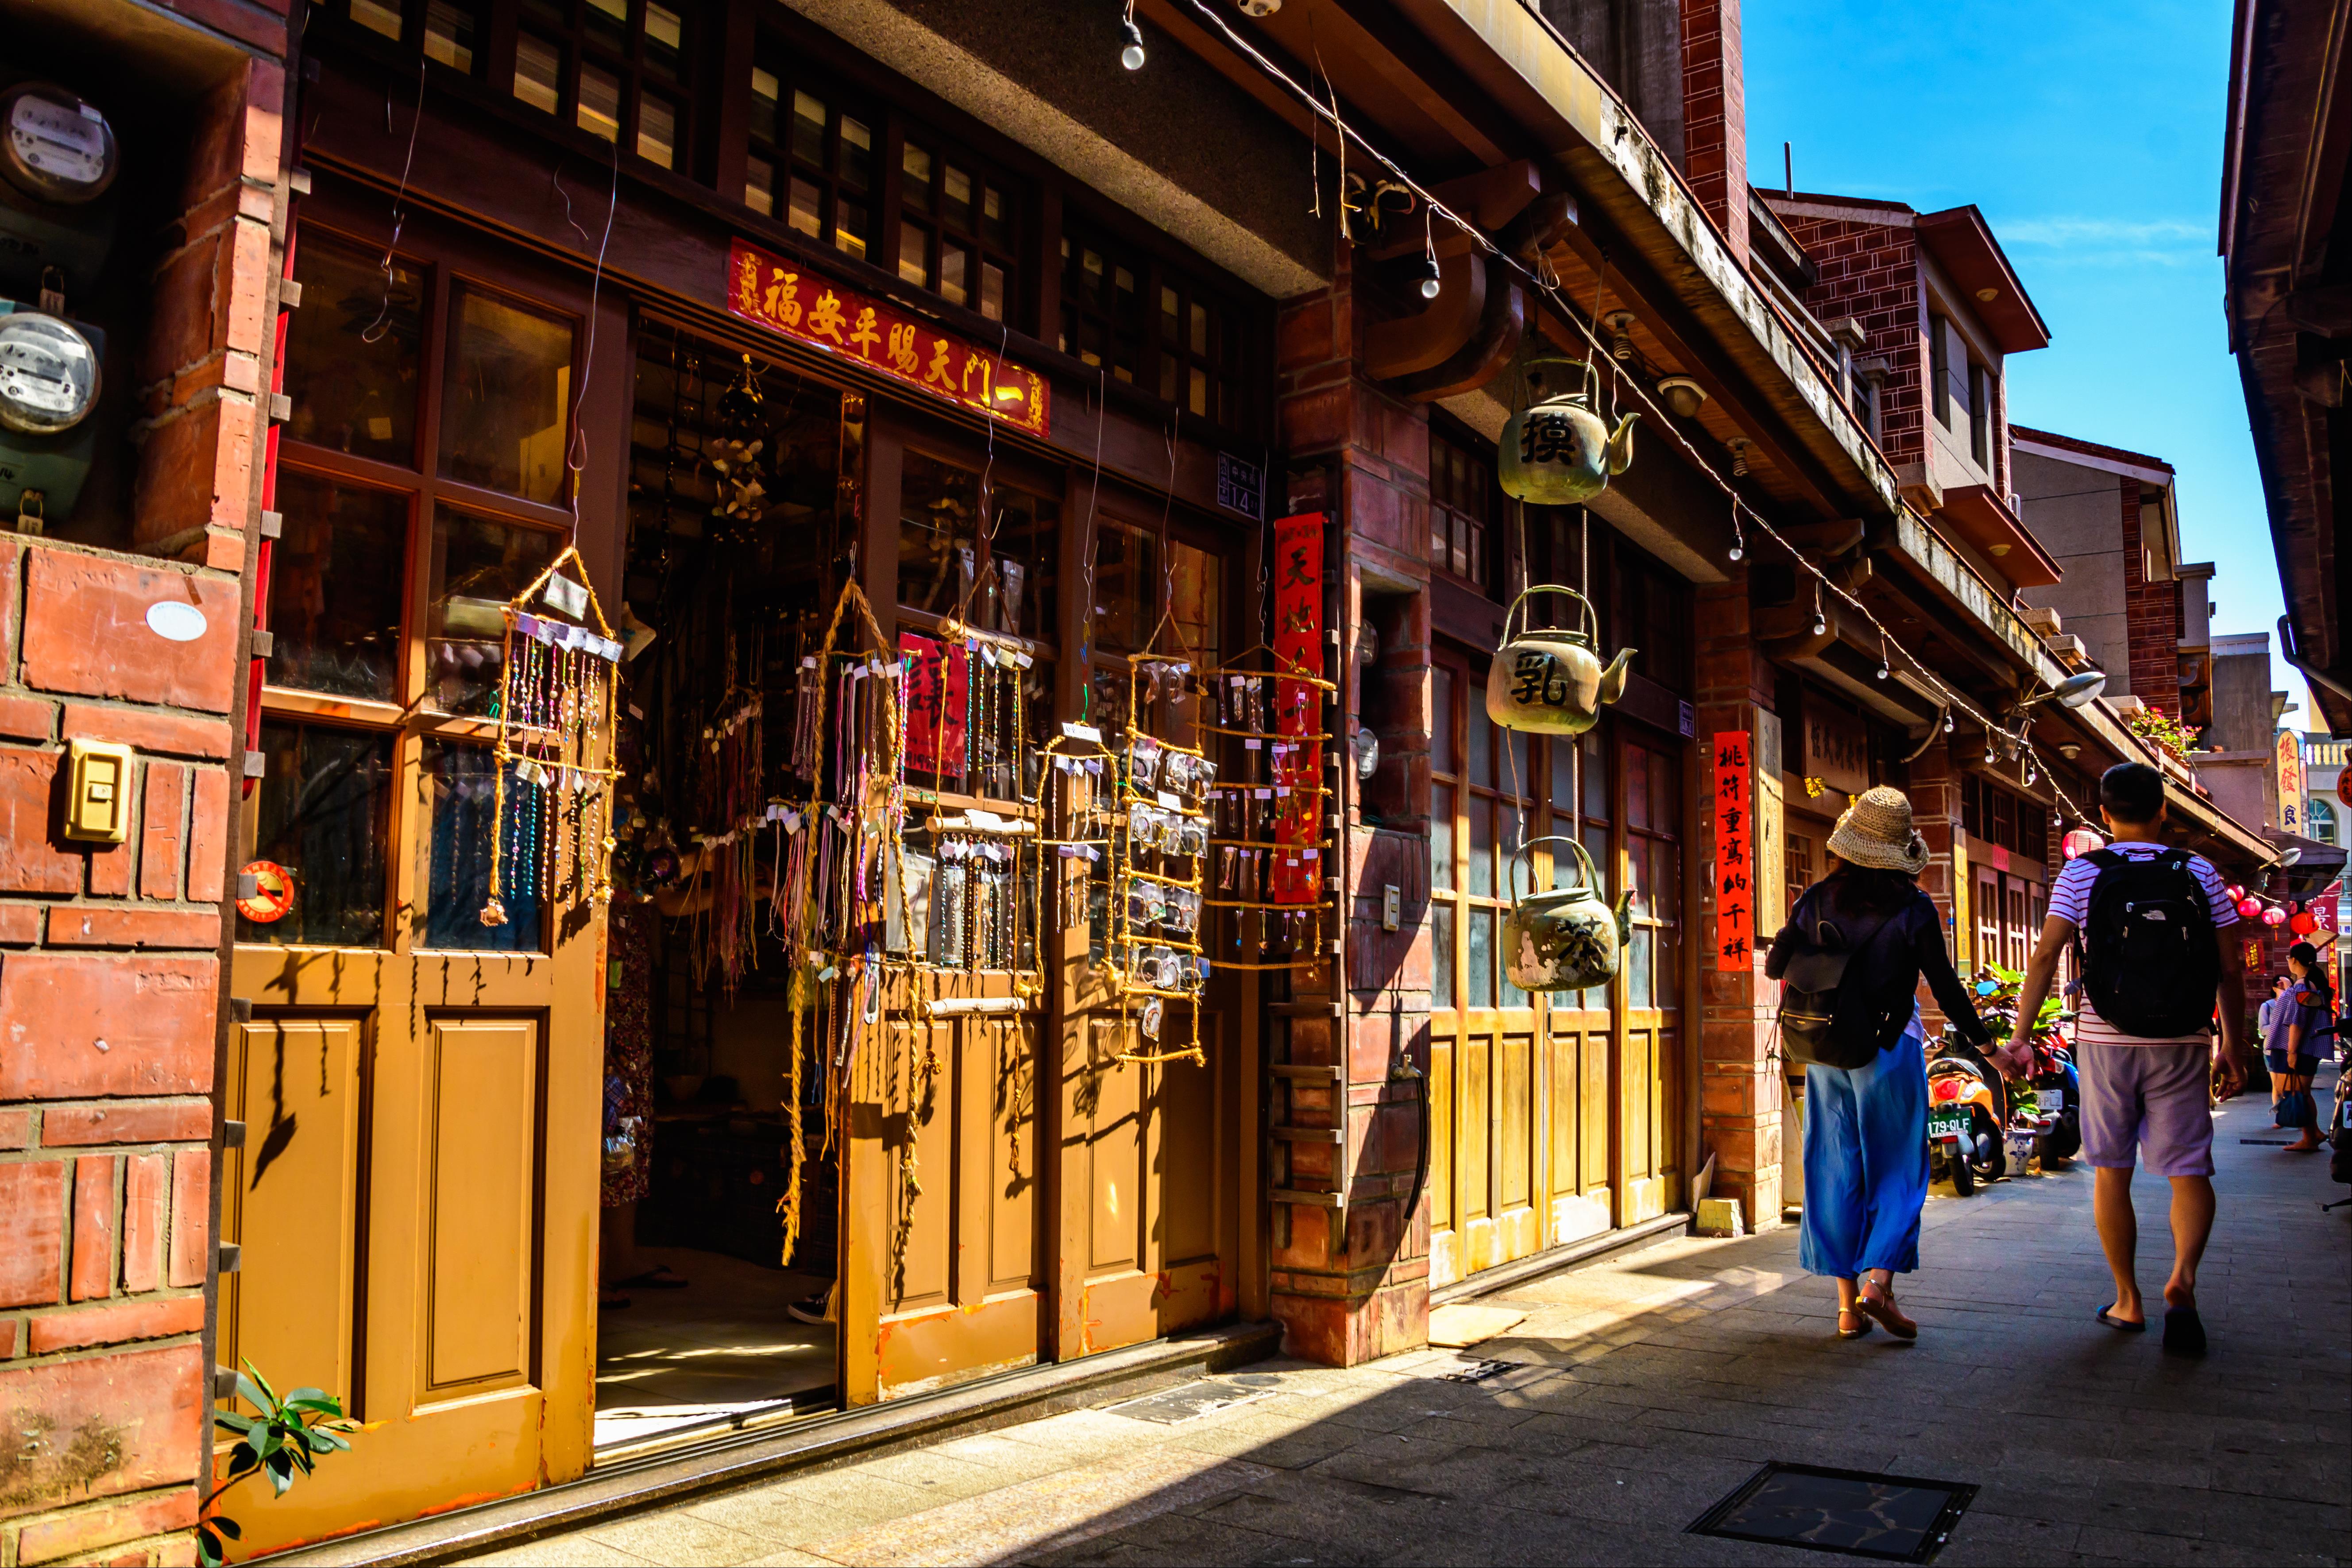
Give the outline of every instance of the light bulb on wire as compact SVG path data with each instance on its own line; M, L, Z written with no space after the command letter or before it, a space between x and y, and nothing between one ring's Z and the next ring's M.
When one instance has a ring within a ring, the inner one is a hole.
M1138 70L1145 64L1146 57L1143 37L1139 26L1129 15L1123 22L1122 30L1126 42L1120 55L1120 63L1129 71Z
M1443 289L1439 265L1433 255L1425 256L1421 271L1419 289L1421 296L1425 300L1435 300Z
M1955 726L1953 718L1948 710L1943 724L1943 731L1947 734L1954 733Z

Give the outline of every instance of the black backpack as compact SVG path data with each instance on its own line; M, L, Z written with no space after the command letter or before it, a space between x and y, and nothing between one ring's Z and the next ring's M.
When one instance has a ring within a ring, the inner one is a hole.
M2098 1017L2123 1034L2144 1038L2176 1038L2206 1031L2215 1012L2219 966L2208 894L2189 868L2190 853L2176 849L2141 861L2104 847L2083 857L2099 868L2088 898L2085 921L2075 938L2085 985Z
M1808 895L1791 919L1799 936L1783 973L1779 1023L1783 1049L1792 1061L1850 1069L1868 1065L1882 1048L1887 1006L1859 985L1844 985L1847 966L1902 913L1902 907L1871 916L1845 917L1850 934L1829 910L1827 895Z

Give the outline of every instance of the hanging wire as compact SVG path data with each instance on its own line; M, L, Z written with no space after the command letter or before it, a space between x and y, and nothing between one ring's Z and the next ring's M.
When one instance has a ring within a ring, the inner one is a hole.
M426 78L425 58L419 58L417 95L409 141L393 205L391 232L380 267L384 281L384 297L377 317L360 334L362 342L371 344L380 342L389 328L394 268L394 253L405 223L404 200L421 121ZM389 100L387 93L387 120Z
M1526 279L1587 341L1587 354L1607 352L1592 322L1580 313L1555 279L1525 265L1441 201L1364 137L1349 129L1337 111L1336 86L1328 107L1251 44L1203 0L1189 0L1192 8L1238 51L1299 100L1313 114L1328 121L1337 133L1342 160L1349 138L1436 215L1444 216L1476 247ZM1987 712L1960 694L1899 641L1858 597L1832 581L1744 500L1669 418L1647 389L1629 377L1626 384L1694 466L1725 492L1736 512L1744 511L1755 529L1787 552L1796 564L1854 609L1930 688L1990 733L2002 729ZM2083 808L2059 787L2053 773L2050 786L2070 814L2087 823ZM2029 732L2017 737L2026 752L2039 757ZM1343 236L1347 228L1344 184L1341 193Z

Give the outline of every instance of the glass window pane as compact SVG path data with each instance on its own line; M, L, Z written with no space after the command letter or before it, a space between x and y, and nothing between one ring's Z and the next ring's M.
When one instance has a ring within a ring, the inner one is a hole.
M424 41L426 57L462 73L471 74L477 36L477 19L471 8L450 0L430 0L426 9Z
M917 224L901 223L898 261L898 273L901 279L919 287L929 287L929 231Z
M961 247L943 244L941 249L939 293L949 301L960 305L967 304L969 299L968 279L970 252Z
M260 736L268 769L257 788L254 858L273 862L287 872L293 890L293 901L281 919L265 924L238 917L238 942L373 947L383 945L387 830L393 775L391 736L319 727L265 722Z
M1572 736L1552 736L1549 741L1549 795L1554 806L1555 830L1559 829L1558 818L1572 817L1575 800L1574 762L1576 755L1577 741Z
M824 103L809 93L794 89L791 151L795 159L821 167L824 162L824 142L829 112Z
M751 134L756 141L772 144L776 138L781 81L775 73L755 67L751 72Z
M575 331L571 322L539 315L473 289L461 289L454 309L449 373L441 422L441 471L445 476L547 504L560 504L565 489L565 449Z
M949 164L944 169L941 183L941 199L940 215L947 226L968 234L972 230L973 180L968 172Z
M1658 918L1669 923L1680 919L1680 856L1677 845L1666 840L1653 840L1649 846L1652 867L1650 886Z
M1000 483L991 489L995 518L990 549L994 569L988 591L993 619L985 605L979 624L1015 636L1054 638L1056 623L1059 505L1055 500Z
M1213 658L1222 647L1219 611L1219 562L1214 556L1178 541L1170 544L1170 616L1184 643L1205 658Z
M1197 416L1208 416L1208 379L1205 372L1197 366L1189 370L1189 381L1186 403L1189 411Z
M1504 731L1499 732L1505 743L1503 763L1504 772L1497 783L1507 795L1526 799L1531 793L1530 786L1532 778L1528 733L1517 731Z
M581 69L576 122L582 129L606 141L617 141L620 130L621 83L614 74L595 66L583 64Z
M1655 937L1652 928L1638 925L1633 931L1623 964L1628 984L1627 1003L1629 1010L1639 1011L1654 1008L1655 993L1653 977L1653 967L1655 961Z
M1494 727L1480 707L1475 705L1465 717L1469 755L1471 783L1491 788L1496 784L1495 767Z
M982 201L982 237L985 242L993 247L1010 247L1013 242L1010 212L1011 205L1004 193L992 185L985 188Z
M1607 821L1610 816L1606 759L1601 741L1597 732L1588 731L1581 741L1584 802L1583 816L1588 821Z
M407 557L407 498L397 494L339 485L319 476L290 468L281 471L278 498L284 530L273 551L268 621L275 639L266 675L271 685L382 701L399 700L402 603Z
M1468 889L1473 895L1492 896L1495 890L1494 871L1494 803L1487 798L1473 795L1468 802L1469 831L1468 872Z
M678 12L649 0L645 9L644 32L646 61L667 73L674 74L682 43L682 21Z
M1655 832L1667 833L1675 832L1679 823L1679 771L1666 752L1652 753L1648 770L1649 797L1649 824Z
M636 150L639 156L664 168L674 167L677 124L675 108L649 92L640 95Z
M1608 828L1589 826L1585 828L1582 841L1601 879L1598 890L1613 907L1612 866L1609 851ZM1611 994L1607 985L1588 988L1580 993L1580 1005L1586 1008L1604 1008L1609 1005Z
M979 508L979 473L908 449L901 468L898 581L899 602L907 606L940 615L953 615L965 604L978 565L975 557Z
M932 201L933 158L929 151L910 142L904 144L902 151L902 199L907 205L926 212L930 211Z
M1432 903L1430 910L1432 939L1432 1008L1451 1008L1456 1005L1455 974L1457 957L1455 951L1455 907L1450 900Z
M1180 298L1175 289L1163 285L1160 290L1161 333L1163 338L1172 344L1181 341L1181 307Z
M1495 961L1496 912L1491 909L1474 909L1469 911L1469 947L1467 965L1467 1005L1472 1007L1491 1007L1495 1002Z
M822 237L821 192L812 182L794 177L790 184L788 223L793 229L814 238Z
M1107 521L1097 526L1095 584L1094 626L1097 647L1108 651L1129 652L1140 650L1158 619L1161 581L1158 542L1139 530Z
M982 314L990 320L1003 321L1004 314L1005 275L1003 268L992 263L983 263L982 269L982 286L978 307Z
M431 857L420 945L428 949L537 951L541 945L541 910L536 880L530 873L543 850L544 790L518 779L509 763L506 779L507 808L498 896L508 918L502 925L484 926L479 916L490 895L491 843L497 815L497 764L489 749L428 739L424 745L423 771L429 797Z
M1208 330L1209 315L1206 307L1196 301L1190 306L1188 344L1190 351L1196 355L1205 355L1208 351Z
M1506 1008L1526 1008L1531 1005L1528 994L1511 982L1508 973L1508 954L1502 951L1502 937L1497 937L1497 980L1499 1005Z
M774 213L774 168L764 159L752 157L747 159L744 199L747 205L763 216L772 216Z
M1451 570L1451 540L1448 512L1442 505L1433 502L1430 510L1430 560L1433 565Z
M1454 739L1454 674L1449 668L1434 667L1431 672L1430 751L1433 772L1452 777L1456 772Z
M628 14L628 0L587 0L584 17L590 36L615 50L625 49Z
M320 232L305 231L298 247L295 272L305 291L305 305L289 319L285 388L292 404L289 438L408 468L415 463L415 421L425 279L423 270L395 258L387 279L381 249L367 249Z
M1622 765L1625 771L1623 795L1628 825L1634 829L1645 829L1651 826L1648 773L1651 753L1641 746L1627 746L1622 752Z
M863 191L869 184L871 164L871 133L866 123L845 114L839 121L838 164L836 171L845 188Z
M1179 381L1181 367L1172 354L1163 352L1160 356L1159 395L1165 401L1172 402L1176 400Z
M1653 918L1651 863L1647 853L1648 840L1629 837L1627 843L1626 868L1630 879L1633 916L1637 919Z
M866 250L866 210L863 205L836 199L835 223L834 244L845 253L862 259Z
M505 605L540 574L562 546L553 531L516 526L443 509L436 517L433 531L426 627L427 680L431 705L453 715L487 713L502 668Z
M396 40L400 37L403 26L402 10L396 0L388 4L383 0L351 0L350 14L354 22L384 37Z
M1433 785L1430 826L1431 884L1433 889L1452 889L1454 886L1454 792L1451 785Z

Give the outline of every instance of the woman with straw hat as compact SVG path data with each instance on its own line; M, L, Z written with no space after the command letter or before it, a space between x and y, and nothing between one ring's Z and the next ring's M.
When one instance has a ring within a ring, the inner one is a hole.
M1798 952L1808 946L1851 951L1836 989L1839 1027L1859 1026L1869 1034L1859 1048L1875 1053L1857 1068L1806 1064L1801 1262L1838 1283L1840 1338L1860 1338L1876 1322L1899 1339L1915 1339L1918 1328L1895 1303L1891 1276L1916 1268L1919 1221L1928 1179L1925 1039L1915 992L1923 973L1939 1006L1962 1034L1983 1046L1991 1041L1949 962L1941 914L1916 881L1930 858L1906 795L1884 784L1865 791L1841 816L1827 846L1835 865L1828 876L1805 891L1772 944L1765 973L1779 981Z

